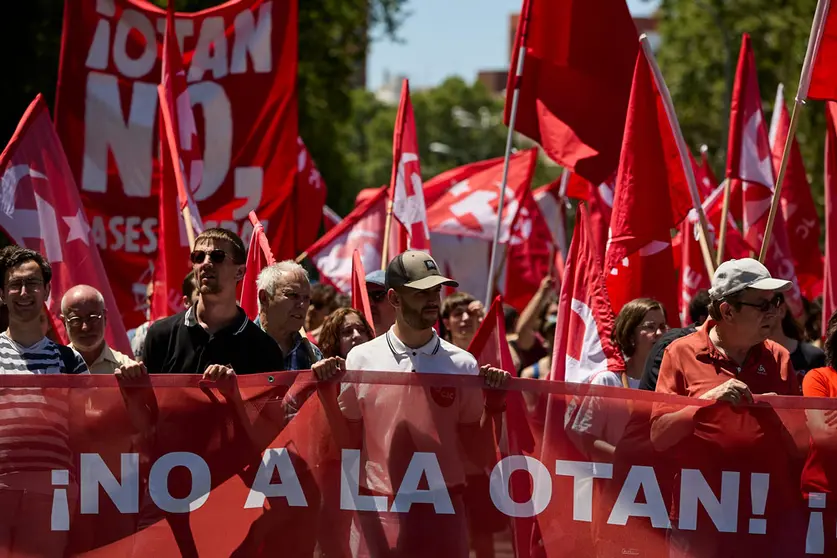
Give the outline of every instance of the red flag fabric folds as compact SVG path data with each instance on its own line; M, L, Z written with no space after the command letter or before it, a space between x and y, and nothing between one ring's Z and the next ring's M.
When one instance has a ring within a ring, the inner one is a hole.
M610 237L605 260L605 268L608 274L608 287L615 314L629 301L642 296L658 299L667 310L669 319L675 324L677 304L676 282L671 247L671 229L676 227L688 213L692 204L677 144L652 72L644 53L640 50L636 59L636 66L614 195L613 212L610 225Z
M295 253L300 253L317 240L321 223L325 223L327 231L330 225L325 219L327 189L325 183L316 166L301 137L298 137L297 173L294 188L294 219L296 224L295 239Z
M806 98L837 101L837 69L833 63L837 58L837 10L829 1L820 35L818 47L811 72L810 81ZM823 3L828 0L818 0Z
M15 244L36 250L44 255L52 267L51 293L47 303L52 316L61 316L61 300L65 292L72 287L81 284L92 285L104 295L105 307L109 312L105 337L109 345L121 352L131 354L126 331L97 248L74 181L60 142L56 134L43 98L39 94L29 106L10 141L0 156L0 171L2 178L2 195L0 199L0 227ZM57 322L57 333L64 342L69 341L61 323Z
M251 236L248 250L245 274L241 284L241 296L240 305L250 319L255 320L259 312L257 278L263 268L272 265L275 261L268 241L264 233L264 229L255 212L250 212L249 217L253 226L253 232Z
M513 90L519 86L519 102L515 130L538 142L552 159L596 184L603 182L616 171L638 45L636 28L624 0L607 0L596 2L585 0L524 0L516 36L508 78L505 113L505 124L509 123ZM522 77L517 82L518 51L526 50Z
M827 132L825 146L825 249L824 266L822 324L822 334L825 338L828 320L837 309L837 102L829 101L826 105L826 116Z
M355 248L352 258L352 279L351 296L352 298L351 307L363 313L374 333L374 322L368 293L365 280L366 274L359 252Z

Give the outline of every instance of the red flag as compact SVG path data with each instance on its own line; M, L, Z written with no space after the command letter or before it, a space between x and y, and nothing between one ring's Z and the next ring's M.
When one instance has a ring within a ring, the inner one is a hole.
M275 259L270 248L269 243L264 233L264 229L255 212L250 212L249 217L253 227L253 232L250 239L246 264L246 270L241 286L241 294L240 305L251 320L255 320L259 313L257 279L262 269L275 263Z
M637 56L635 72L614 196L613 213L610 226L610 239L605 259L605 268L608 272L608 286L614 313L618 313L624 304L637 297L652 297L660 301L667 310L670 322L676 323L677 291L671 246L671 229L677 226L688 213L692 205L685 174L676 141L652 72L644 53L640 51Z
M813 39L817 41L817 45L806 95L804 89L804 83L800 87L800 95L802 99L837 100L837 69L833 63L837 58L837 10L831 8L831 3L826 0L819 0L819 4L825 3L825 10L822 29L812 29Z
M553 241L561 253L562 257L566 257L568 246L566 217L567 201L565 194L560 191L560 185L563 177L551 183L536 189L533 193L534 198L547 225L552 235Z
M459 182L440 197L428 210L428 222L431 232L467 236L488 240L493 240L497 222L497 215L503 167L503 159L497 159L497 163L474 174ZM513 224L525 192L529 190L537 161L537 148L532 148L512 154L510 161L500 238L501 243L508 243Z
M393 141L393 169L389 195L392 202L392 215L405 229L399 233L403 236L398 253L406 249L416 249L430 252L430 237L427 212L423 192L416 126L410 97L408 80L403 79L400 104L396 119ZM392 229L394 234L398 229Z
M158 93L160 104L160 115L161 171L159 175L159 220L158 235L161 240L154 272L154 287L152 295L150 319L154 321L182 311L180 295L183 278L189 271L189 246L185 229L186 225L181 218L183 210L188 207L191 214L191 228L196 234L203 230L202 220L191 194L200 187L203 171L195 122L187 89L186 77L175 35L173 3L169 3L166 21L166 30L163 47L163 66Z
M295 247L295 252L300 253L316 241L325 211L325 204L327 193L327 188L316 166L301 137L298 137L297 171L293 195L294 219L296 224Z
M594 374L605 370L618 371L624 370L625 366L622 356L612 343L611 336L615 319L606 287L601 263L597 255L590 229L588 210L584 204L578 204L575 228L565 268L564 279L561 286L553 355L552 369L548 379L580 383Z
M766 230L774 183L773 166L767 128L764 119L758 83L755 59L752 51L749 34L743 35L731 106L727 164L726 175L728 179L740 180L743 193L743 216L745 239L754 250L760 249ZM786 300L794 316L801 316L802 304L787 239L783 215L779 212L776 217L767 256L764 263L773 276L792 281L794 286L786 295Z
M81 284L91 285L103 294L108 315L105 337L109 346L127 354L131 354L126 332L98 251L92 241L91 230L67 161L50 119L46 104L39 94L29 106L10 141L0 156L2 192L0 199L0 226L13 243L42 252L52 266L51 292L47 304L52 315L57 316L61 314L60 302L65 292L72 287ZM56 332L65 344L68 340L62 324L58 322Z
M145 321L145 291L162 239L158 238L158 175L159 169L157 110L163 51L160 47L166 12L144 0L109 0L103 3L66 1L56 108L56 129L67 150L67 155L124 320L131 328ZM220 226L235 231L247 242L252 226L247 216L250 210L258 212L278 259L295 257L292 199L297 166L297 2L274 2L267 0L232 0L196 13L175 14L178 39L202 144L203 178L194 196L207 227Z
M374 321L365 280L366 274L359 252L355 248L352 258L352 281L351 296L352 298L351 307L363 313L374 333Z
M504 160L504 156L491 159L485 160L472 163L451 169L440 174L425 182L423 186L425 203L427 208L431 208L440 197L457 184L466 180L472 176L485 170L502 164Z
M623 0L524 0L518 26L508 79L505 113L505 124L509 123L513 90L519 86L519 101L515 130L538 142L552 159L596 184L605 180L617 169L623 130L638 46L637 32L626 4ZM523 72L519 82L516 77L520 49L525 49Z
M813 300L822 294L823 257L819 248L820 228L819 219L814 203L797 139L794 136L781 192L781 206L789 246L801 292L808 300ZM790 116L784 102L783 85L778 86L769 136L772 150L774 170L778 173L790 125Z
M615 174L597 187L577 174L571 173L567 185L567 197L586 201L589 215L591 232L598 255L603 260L605 255L609 234L613 207L615 184Z
M708 156L708 149L705 145L701 147L701 160L700 164L695 166L696 172L696 179L699 186L705 197L707 195L717 187L719 183L710 163Z
M365 269L381 269L381 248L383 244L384 228L386 217L387 187L380 187L373 196L367 199L357 207L336 226L318 240L306 251L308 256L321 275L321 278L345 294L351 293L352 269L352 259L354 251L358 251ZM397 239L391 238L389 254L397 254L396 247Z
M827 131L825 149L825 223L826 230L825 241L825 257L823 286L822 333L824 338L827 328L827 323L832 314L837 310L837 259L837 200L835 196L837 192L837 103L831 101L826 103L826 115Z
M679 313L680 323L684 327L690 324L691 320L688 309L692 300L700 290L710 288L711 280L704 261L698 237L699 231L696 215L693 211L681 224L679 233L680 247L680 266L679 270L680 282Z

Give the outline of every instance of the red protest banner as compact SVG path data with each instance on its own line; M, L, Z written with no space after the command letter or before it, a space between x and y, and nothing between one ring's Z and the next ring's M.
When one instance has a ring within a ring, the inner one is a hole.
M165 11L141 0L98 0L94 2L66 2L55 123L76 181L124 320L129 327L143 322L144 286L151 278L151 268L157 249L157 176L159 169L157 116ZM193 194L207 227L220 226L234 230L247 241L253 228L247 213L256 210L272 242L271 248L279 259L294 257L292 244L279 242L293 236L293 221L288 218L297 166L296 76L297 72L297 3L293 0L236 0L193 14L176 14L175 29L186 74L189 95L195 114L203 167L202 182Z
M535 445L490 447L490 437L464 437L483 407L483 381L480 377L386 372L348 372L338 383L315 384L310 373L278 373L239 377L235 385L206 384L197 376L155 376L133 384L102 376L0 376L0 452L5 456L0 467L0 550L10 555L147 556L315 556L316 546L330 556L468 556L468 521L475 503L497 509L507 525L493 536L495 553L510 552L513 521L517 544L532 540L532 556L779 556L832 555L837 546L836 513L830 485L837 432L821 419L837 410L837 399L757 395L755 403L738 405L606 386L512 379L507 389L559 402L569 411L552 424L567 432L563 444L534 428ZM664 450L666 415L685 412L693 417L695 430L676 446ZM468 466L486 472L488 484L470 486ZM513 429L515 420L532 420L506 411L496 417ZM614 449L609 457L591 455L598 440ZM39 405L53 410L33 418Z

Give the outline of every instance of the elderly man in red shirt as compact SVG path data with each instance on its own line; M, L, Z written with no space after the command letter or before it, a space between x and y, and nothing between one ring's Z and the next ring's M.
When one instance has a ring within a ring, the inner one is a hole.
M709 320L697 331L672 343L665 352L656 389L660 393L688 396L713 401L710 405L693 406L655 405L652 415L651 441L657 451L666 451L675 461L677 475L671 511L670 557L787 556L798 554L800 544L804 545L805 522L801 515L797 460L803 457L785 425L768 403L754 401L753 394L798 395L797 380L786 348L767 339L782 300L781 293L792 287L789 281L773 278L762 264L751 258L726 261L715 271L710 292ZM718 525L718 513L712 514L700 503L696 503L697 512L681 509L684 489L695 489L696 480L689 478L680 486L684 469L698 469L717 499L721 500L722 472L739 472L737 519L728 517ZM752 517L767 521L753 528ZM757 473L769 474L769 484L763 484L764 477ZM768 491L764 500L757 492Z

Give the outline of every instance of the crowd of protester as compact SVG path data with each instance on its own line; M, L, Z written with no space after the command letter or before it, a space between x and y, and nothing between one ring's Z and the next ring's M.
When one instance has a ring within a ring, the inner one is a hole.
M238 375L263 372L312 370L319 381L329 380L347 370L482 375L487 388L501 387L510 375L537 381L551 374L558 307L555 277L546 277L522 313L504 307L505 328L515 370L480 367L468 350L487 312L482 303L466 292L455 291L442 298L442 288L458 288L457 282L442 275L430 255L413 250L397 255L386 268L365 276L373 324L331 285L312 283L306 268L288 260L265 267L257 277L259 317L252 322L236 302L237 286L245 274L246 248L238 235L223 229L210 229L198 235L191 256L192 270L183 280L182 312L131 331L132 356L123 354L108 346L104 336L109 312L100 291L81 284L62 294L60 318L70 343L60 344L44 305L50 294L50 265L39 252L12 246L0 252L3 306L0 315L0 369L6 374L112 374L130 380L147 374L194 373L220 383ZM753 426L734 407L760 393L837 397L837 374L834 357L837 335L837 315L829 320L823 352L811 302L801 323L792 316L782 294L790 284L772 277L755 259L727 261L716 270L711 289L698 293L689 306L690 325L669 330L671 311L649 297L628 302L615 318L612 341L624 360L624 370L604 370L589 377L588 385L645 390L729 403L709 419L722 428ZM389 549L408 556L410 547L455 556L494 557L493 535L509 526L488 500L490 458L486 458L484 428L505 410L504 390L472 391L434 393L436 419L450 425L439 429L439 437L418 440L416 452L462 445L462 454L440 451L442 471L452 497L454 517L423 513L417 530L401 513L359 513L359 524L327 527L362 532L365 555L382 557ZM362 383L345 383L332 395L346 422L350 447L362 448L368 462L387 463L392 424L411 421L408 408L397 404L399 395ZM609 406L601 397L577 397L566 416L566 428L579 451L593 461L615 462L638 417L630 406ZM684 408L645 415L647 451L665 451L675 446L699 454L714 451L696 433L695 409ZM803 494L831 492L834 412L812 411L808 416L812 447L802 475ZM670 545L684 556L717 556L723 538L708 540L695 532L672 529ZM0 464L0 474L21 469L47 470L35 458L17 450ZM393 496L392 478L367 471L365 491ZM282 421L289 421L310 391L287 393L281 407ZM20 415L62 404L40 394ZM781 426L755 433L777 444ZM45 430L42 435L55 445L66 448L67 440ZM331 478L340 478L336 446L332 454ZM793 468L791 459L776 452L777 467ZM54 533L42 533L44 549L57 544ZM319 548L323 556L342 555L346 548ZM47 514L48 497L32 509ZM5 474L11 490L27 490ZM339 499L339 494L323 494L324 499ZM427 528L438 535L428 542ZM833 524L837 511L828 511Z

